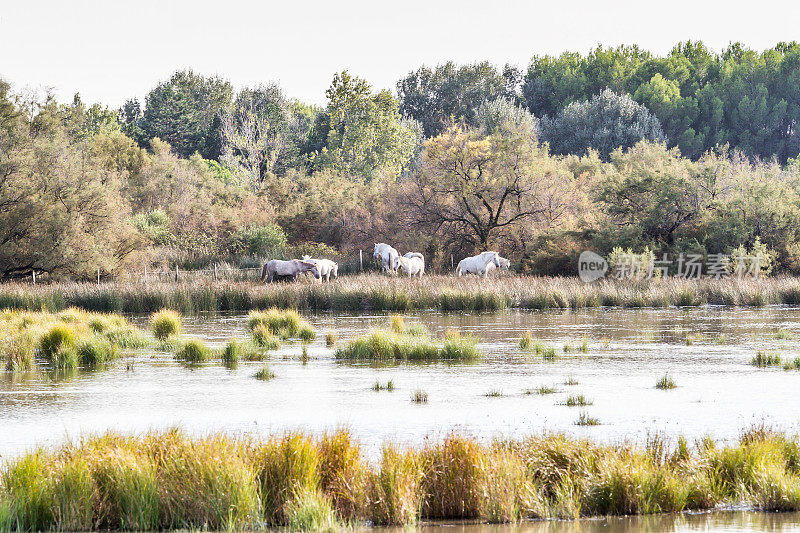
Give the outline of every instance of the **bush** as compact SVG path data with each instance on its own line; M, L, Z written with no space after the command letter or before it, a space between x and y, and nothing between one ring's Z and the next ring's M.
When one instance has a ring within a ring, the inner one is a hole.
M156 209L146 213L140 213L131 218L131 222L138 231L154 245L161 246L169 244L173 237L170 229L171 221L166 212L161 209Z
M239 230L232 236L230 248L231 253L238 255L247 255L265 257L269 257L284 256L287 245L287 238L285 232L277 224L269 224L264 226L248 226Z

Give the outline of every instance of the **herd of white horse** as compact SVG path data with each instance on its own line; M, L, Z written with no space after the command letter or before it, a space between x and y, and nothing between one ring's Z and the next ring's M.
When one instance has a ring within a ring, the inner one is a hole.
M271 260L264 264L262 270L261 281L272 282L275 276L291 276L292 280L296 280L298 275L304 272L310 272L317 280L329 282L331 277L338 278L338 264L332 260L313 258L306 255L300 260ZM424 255L418 252L408 252L401 256L395 248L385 243L377 243L374 248L373 257L384 272L396 275L402 271L410 277L416 276L421 278L425 271L425 260ZM468 274L474 274L485 278L493 269L508 270L511 262L495 251L486 251L478 255L461 259L456 268L456 275L461 276Z

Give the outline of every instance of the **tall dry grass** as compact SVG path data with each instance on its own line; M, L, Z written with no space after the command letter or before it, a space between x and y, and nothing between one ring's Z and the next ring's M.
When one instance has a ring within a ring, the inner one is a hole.
M800 440L782 433L760 428L745 432L738 443L720 448L707 439L692 447L680 438L675 445L659 437L642 446L628 444L604 445L556 434L487 444L456 435L409 450L387 442L377 463L367 462L358 442L345 430L315 438L298 432L264 439L216 435L194 439L177 430L136 436L103 435L51 450L36 450L9 462L0 469L0 531L128 529L246 529L267 525L306 530L329 529L357 523L412 525L423 519L478 519L499 524L534 517L574 518L581 516L646 514L712 508L721 503L744 503L759 510L800 511Z
M187 313L206 311L244 311L274 307L318 311L330 310L351 311L375 310L398 311L435 308L444 311L492 311L515 307L537 309L599 307L604 306L641 307L694 306L707 304L724 305L761 306L769 304L800 305L800 278L784 277L756 279L690 280L669 278L635 281L604 280L587 284L576 278L505 276L483 280L473 277L427 276L420 280L376 274L343 276L332 283L321 284L311 281L263 284L242 282L116 283L101 284L81 283L59 283L33 286L25 283L0 284L0 308L61 310L71 306L94 311L148 313L167 308Z

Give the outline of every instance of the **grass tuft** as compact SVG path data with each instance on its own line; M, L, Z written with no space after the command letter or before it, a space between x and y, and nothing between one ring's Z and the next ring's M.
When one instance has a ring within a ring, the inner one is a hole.
M595 426L600 424L599 419L588 415L589 414L585 412L581 412L578 419L576 420L575 424L579 426Z
M191 339L182 343L182 344L176 353L177 358L178 358L187 364L199 364L207 362L211 359L212 352L204 342L198 339Z
M267 365L266 365L260 369L255 373L253 377L258 380L263 381L269 381L275 377L274 373L271 371Z
M170 338L180 335L182 328L182 322L180 314L174 311L166 309L163 309L151 315L151 325L154 337L158 340L163 342Z
M756 366L762 368L772 366L777 366L781 364L781 358L779 354L772 352L768 352L759 350L756 355L751 361L751 365Z
M594 401L587 399L584 395L580 394L578 395L572 395L567 398L564 405L571 407L578 406L588 406L593 404Z
M666 374L660 378L656 383L655 388L663 390L670 390L676 388L677 386L675 382L669 375Z
M338 349L336 353L336 359L403 362L448 360L453 361L474 361L480 358L481 354L477 346L477 339L470 336L450 335L440 344L428 337L419 337L387 330L372 330L366 335L353 340L345 346Z
M412 396L411 401L418 404L427 403L428 401L428 394L425 390L418 389L414 391Z

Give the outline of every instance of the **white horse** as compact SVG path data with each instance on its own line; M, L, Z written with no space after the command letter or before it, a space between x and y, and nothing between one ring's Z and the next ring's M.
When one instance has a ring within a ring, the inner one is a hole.
M390 245L383 243L377 243L374 248L373 257L380 260L381 265L384 271L389 272L396 273L399 266L398 262L399 255L398 251Z
M297 275L303 272L311 272L317 280L321 278L320 274L316 264L307 261L295 260L271 260L264 264L262 270L261 281L267 280L267 282L272 282L275 275L286 276L292 276L292 281L296 281Z
M456 268L456 272L459 277L468 273L473 273L485 278L490 271L502 267L501 258L498 252L484 252L476 256L466 258L461 260ZM508 264L508 260L504 260Z
M307 255L303 255L303 261L304 261L316 264L319 271L320 277L319 279L321 283L323 278L329 283L331 274L336 278L338 278L338 264L332 260L326 259L314 259Z
M408 253L402 257L398 257L399 267L409 275L409 277L416 275L421 278L424 273L425 268L425 264L423 256L417 253Z

